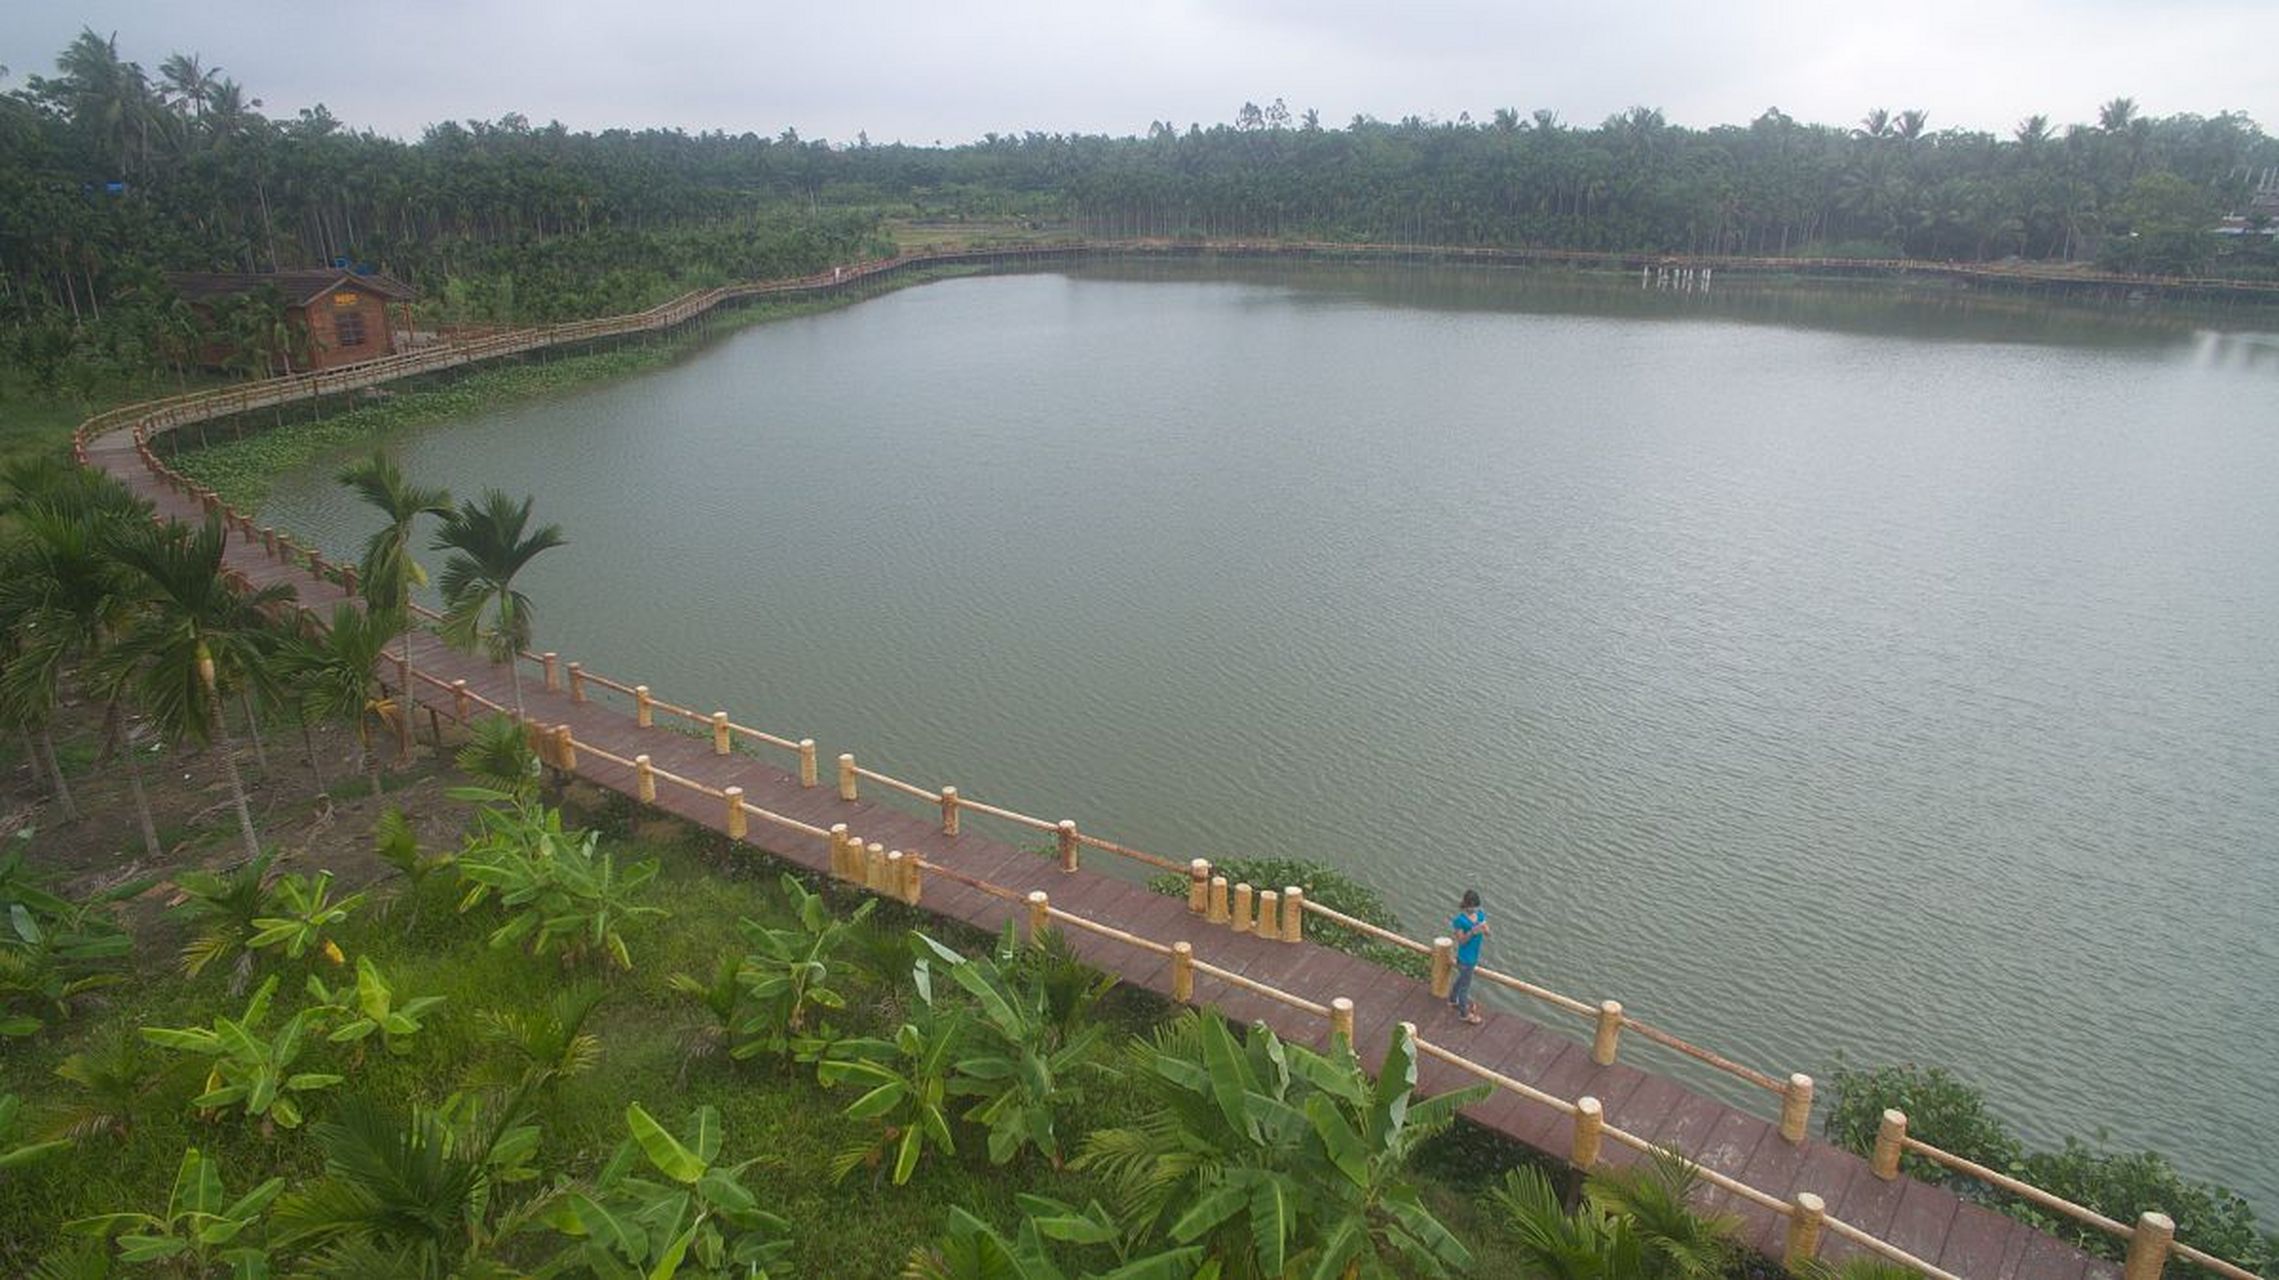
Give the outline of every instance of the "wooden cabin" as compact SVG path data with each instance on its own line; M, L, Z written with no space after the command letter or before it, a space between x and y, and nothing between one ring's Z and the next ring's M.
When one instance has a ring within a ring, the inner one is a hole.
M232 300L274 289L293 335L292 349L272 372L311 372L364 362L396 353L396 330L412 331L409 307L417 292L401 282L380 273L359 274L339 267L266 273L179 273L168 280L198 315L207 335L200 360L213 365L229 364L237 352L235 342L219 321L220 311Z

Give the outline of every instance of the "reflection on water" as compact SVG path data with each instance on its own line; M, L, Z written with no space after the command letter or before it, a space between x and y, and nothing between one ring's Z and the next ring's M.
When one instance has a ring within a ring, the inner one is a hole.
M1719 279L1706 295L1545 272L1148 263L941 283L735 335L668 372L407 437L405 465L421 481L527 490L573 540L529 571L545 648L913 778L1053 814L1174 857L1280 852L1328 860L1381 885L1420 931L1475 885L1500 920L1491 958L1779 1073L1850 1060L1947 1063L2039 1140L2106 1127L2279 1210L2279 1174L2256 1138L2279 1114L2279 555L2279 398L2269 338L2154 309L2090 313L1945 288L1791 289ZM365 526L323 463L277 492L262 517L348 553Z

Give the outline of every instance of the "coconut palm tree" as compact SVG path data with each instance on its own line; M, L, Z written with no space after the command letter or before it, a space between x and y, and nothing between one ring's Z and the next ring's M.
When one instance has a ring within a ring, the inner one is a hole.
M357 771L368 775L372 794L376 799L383 792L377 751L371 746L371 721L398 718L398 704L386 695L377 670L389 642L403 627L400 616L382 608L362 609L344 601L335 606L329 625L316 625L312 619L301 632L287 636L279 655L279 669L305 722L353 724L355 730Z
M416 704L416 687L411 658L410 596L414 587L427 585L427 574L409 552L414 524L423 513L448 518L452 513L450 494L444 489L410 485L395 461L377 450L370 459L346 467L337 478L383 515L386 523L366 540L359 571L366 603L373 611L385 611L401 627L403 684L398 722L398 761L409 762Z
M508 662L517 718L523 718L524 707L516 656L530 644L534 614L529 599L513 587L514 578L539 552L565 544L558 525L548 524L525 535L534 500L526 496L519 504L501 490L486 488L480 501L465 501L448 519L430 546L452 552L442 571L440 585L447 604L441 632L446 642L467 651L482 645L494 662Z
M223 686L273 692L272 656L277 638L276 613L293 599L293 589L284 583L254 590L222 565L227 536L218 516L211 516L196 530L176 523L135 529L116 540L115 555L140 578L146 599L111 647L106 660L116 664L122 680L130 678L144 708L166 737L176 742L217 743L248 857L258 857L260 850L222 705Z
M75 468L39 463L13 465L6 474L15 519L14 536L0 551L0 630L6 633L10 658L0 673L0 710L35 736L65 818L76 818L76 809L56 757L51 727L67 674L95 657L124 620L135 600L135 583L108 551L115 529L147 518L148 506L109 478ZM148 850L155 858L157 842L136 774L134 790ZM113 695L110 721L115 722L115 690L95 690Z

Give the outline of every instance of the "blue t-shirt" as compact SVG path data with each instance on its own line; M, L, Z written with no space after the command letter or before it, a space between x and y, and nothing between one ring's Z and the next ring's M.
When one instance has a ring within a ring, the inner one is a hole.
M1484 934L1474 933L1459 944L1456 953L1456 960L1459 965L1474 966L1478 964L1485 938ZM1486 914L1483 908L1469 913L1460 913L1451 919L1451 931L1461 935L1466 929L1476 929L1486 922Z

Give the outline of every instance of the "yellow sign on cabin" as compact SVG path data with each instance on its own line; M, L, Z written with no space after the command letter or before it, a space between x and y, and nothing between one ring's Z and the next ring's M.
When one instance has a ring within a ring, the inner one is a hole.
M355 306L361 302L360 294L350 291L336 292L332 297L333 303L336 307Z

